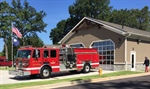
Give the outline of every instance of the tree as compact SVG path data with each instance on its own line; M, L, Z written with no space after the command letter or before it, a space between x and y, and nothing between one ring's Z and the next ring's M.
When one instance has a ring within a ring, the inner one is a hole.
M66 20L61 20L61 21L57 23L57 27L51 30L50 34L49 38L50 37L53 43L53 44L57 44L57 42L61 40L61 39L65 34L64 35L64 30L66 22Z
M43 29L48 25L45 23L44 23L43 19L46 15L47 14L43 11L37 12L36 9L29 5L29 3L25 0L23 6L21 4L20 0L12 0L12 9L13 7L12 13L15 17L14 24L15 22L16 27L18 27L20 32L21 32L23 37L22 40L22 45L26 45L25 44L24 38L27 37L31 36L32 35L37 33L35 32L45 32L47 31Z
M110 14L110 10L113 8L110 6L109 7L110 1L111 0L76 0L74 4L70 6L69 7L69 12L71 20L69 21L71 21L73 25L72 27L73 27L84 17L90 17L103 20L108 20Z
M11 55L11 37L11 25L12 21L13 23L19 30L22 33L23 37L22 39L19 39L21 44L19 45L25 45L29 43L26 43L25 39L31 38L35 37L34 40L39 40L37 42L39 43L38 46L41 45L43 46L43 43L37 35L37 32L45 32L47 31L43 29L48 25L45 23L44 23L43 19L46 15L47 14L43 11L41 11L37 12L36 9L29 5L29 3L25 0L22 7L20 0L12 0L12 6L11 6L5 1L0 2L0 21L1 19L0 26L0 38L3 38L5 43L5 47L3 48L8 49L2 52L6 52L6 56L8 59L7 55L10 50L9 55ZM19 46L18 47L14 47L13 53L14 51L14 54ZM31 43L37 44L36 43L35 41ZM9 60L11 57L12 56L9 56ZM36 34L36 38L35 36Z
M150 17L149 19L150 13L148 10L149 9L148 6L146 6L140 10L139 9L135 9L127 10L128 9L122 10L124 9L118 10L113 10L111 16L110 20L109 21L114 23L119 24L123 26L124 25L129 27L136 28L142 30L149 30L150 22Z
M150 15L150 11L148 11L149 7L147 6L146 6L139 11L138 12L137 17L138 25L138 29L145 30L149 30L150 32L150 29L148 28L150 25L150 17L149 19Z
M13 17L11 15L11 11L10 13L11 8L7 2L5 1L1 2L0 3L0 22L1 20L0 25L0 38L2 38L4 42L5 54L7 60L8 58L8 48L7 44L9 39L10 39L11 35L10 26L11 28L11 20L13 20Z
M111 17L109 21L114 23L122 25L122 29L124 25L127 25L125 26L130 25L129 22L130 24L130 17L129 19L130 15L129 10L126 9L124 10L125 9L117 10L116 9L112 11Z
M36 35L38 34L33 34L33 35L26 38L25 39L26 44L24 45L30 45L34 47L43 47L44 45L43 41Z
M68 10L69 9L70 18L67 19L66 22L63 27L66 27L63 30L63 33L62 30L63 29L58 28L57 27L51 30L53 32L50 32L50 36L49 36L52 41L53 41L53 45L54 44L61 40L77 23L84 17L90 17L99 19L104 20L109 20L110 12L110 11L112 7L110 5L109 7L110 1L111 0L76 0L74 4L69 6ZM58 35L62 35L60 36L58 36L56 35L58 31L59 32L61 33Z

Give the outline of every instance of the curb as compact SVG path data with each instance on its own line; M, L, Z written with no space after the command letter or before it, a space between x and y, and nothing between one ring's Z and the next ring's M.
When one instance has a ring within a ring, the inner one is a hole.
M68 82L59 83L51 84L36 86L26 87L20 88L16 88L19 89L49 89L63 87L72 86L80 84L91 83L101 82L114 80L121 79L137 77L143 76L150 75L150 71L149 73L144 73L136 74L119 76L111 77L100 78L88 80L80 80Z

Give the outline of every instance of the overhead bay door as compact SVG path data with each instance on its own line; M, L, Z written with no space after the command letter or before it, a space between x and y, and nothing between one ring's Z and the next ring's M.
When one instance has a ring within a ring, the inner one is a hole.
M114 59L114 51L115 45L113 41L111 40L105 40L103 41L96 41L92 43L91 47L96 48L98 49L100 62L100 67L105 70L113 70L114 68L113 69Z

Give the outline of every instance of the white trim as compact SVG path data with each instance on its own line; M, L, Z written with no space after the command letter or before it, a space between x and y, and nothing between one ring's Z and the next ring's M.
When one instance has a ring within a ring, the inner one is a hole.
M77 66L83 66L85 64L77 64Z
M60 66L52 66L51 65L52 69L55 68L60 68Z
M36 67L32 68L21 68L24 70L39 70L41 68L39 67Z
M99 65L99 63L89 63L92 65Z
M130 59L131 67L131 71L135 71L135 68L136 64L135 66L136 62L136 51L131 51L130 54ZM132 68L132 53L134 56L134 68Z
M127 70L127 38L125 36L125 70Z
M90 65L99 65L99 63L90 63ZM77 64L77 66L84 66L84 64Z

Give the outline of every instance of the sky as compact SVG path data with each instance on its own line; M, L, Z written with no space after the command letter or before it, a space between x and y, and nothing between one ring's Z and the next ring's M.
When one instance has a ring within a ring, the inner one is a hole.
M64 20L68 18L69 18L69 16L68 7L74 3L75 3L76 0L27 0L28 3L29 1L29 5L33 7L38 11L44 10L42 11L46 12L47 16L43 19L46 24L47 22L47 27L45 27L45 31L46 29L47 33L38 33L38 35L42 40L44 43L45 44L50 44L48 45L52 44L52 42L49 37L51 29L55 28L58 22L62 20ZM125 8L130 9L141 9L145 6L148 6L150 11L150 0L110 0L110 5L108 6L113 6L113 9L127 9ZM4 43L3 44L3 39L0 39L0 53L3 49ZM10 3L13 0L5 0ZM24 0L21 0L21 2L24 2ZM4 0L0 0L0 2L2 1Z

